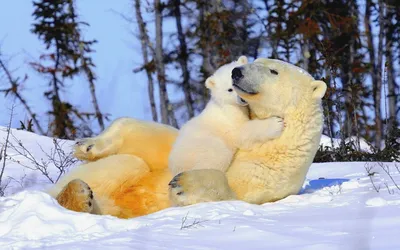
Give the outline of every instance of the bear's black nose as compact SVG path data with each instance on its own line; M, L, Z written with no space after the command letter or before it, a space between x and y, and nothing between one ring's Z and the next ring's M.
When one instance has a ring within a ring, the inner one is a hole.
M243 75L241 69L241 68L236 67L236 69L235 67L232 71L232 76L231 74L232 79L236 81L241 79L242 77L243 79Z

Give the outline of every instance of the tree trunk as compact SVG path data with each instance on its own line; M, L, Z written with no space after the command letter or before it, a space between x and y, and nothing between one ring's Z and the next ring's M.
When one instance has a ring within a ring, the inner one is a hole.
M95 111L95 115L102 131L103 130L105 129L104 122L103 114L100 111L96 95L96 92L93 73L91 71L88 66L89 65L84 64L84 69L86 73L88 79L89 85L92 101Z
M206 22L205 17L206 15L209 11L207 7L207 1L199 6L198 6L200 10L199 11L199 24L200 36L199 34L201 53L203 58L202 65L202 70L205 76L207 77L211 75L215 72L215 69L212 64L212 48L208 45L214 43L209 41L211 35Z
M163 57L163 47L162 18L162 11L163 7L161 4L160 0L154 0L155 18L155 29L156 35L155 60L157 72L157 77L159 84L160 105L161 115L161 122L165 124L170 124L175 127L179 126L178 125L173 113L172 106L170 105L168 95L166 83L165 68Z
M382 134L381 105L382 78L383 55L384 31L385 30L384 26L385 16L384 5L383 0L378 0L379 8L379 27L378 48L377 71L377 79L376 84L374 90L374 95L375 117L375 143L377 148L381 147Z
M180 45L180 52L178 58L180 64L182 69L183 80L182 84L185 98L185 104L188 111L189 119L194 116L193 101L191 96L190 81L190 74L188 68L188 60L189 58L187 49L187 45L183 31L181 17L181 13L180 9L181 1L179 0L174 0L174 13L175 15L178 34L178 38Z
M389 22L386 23L387 27L386 34L385 52L386 62L385 69L387 73L387 83L388 91L387 95L388 101L388 129L389 131L394 128L397 124L396 123L396 84L395 73L393 65L394 60L392 51L392 47L394 39L394 31L393 24ZM388 8L387 11L387 15L388 19L391 18L395 15L394 9Z
M378 81L378 76L377 65L375 55L375 50L372 33L371 28L371 16L372 0L366 0L366 3L364 19L364 24L365 32L367 40L367 47L369 56L370 66L370 73L372 81L373 98L374 102L374 106L376 107L376 96ZM375 115L376 117L376 112Z
M68 136L67 127L68 114L64 110L61 99L59 93L60 92L59 81L57 77L57 73L59 70L60 58L59 45L57 41L56 43L55 62L54 69L52 73L52 83L51 83L53 88L51 98L54 120L54 130L53 135L59 138L64 139L73 139Z
M157 122L158 121L158 117L156 105L154 95L154 82L152 76L152 72L149 66L148 46L150 46L150 41L147 33L146 26L141 13L141 9L140 0L135 0L134 4L135 6L136 17L138 25L141 44L142 55L143 59L144 66L146 73L148 81L148 96L150 104L152 115L152 119Z

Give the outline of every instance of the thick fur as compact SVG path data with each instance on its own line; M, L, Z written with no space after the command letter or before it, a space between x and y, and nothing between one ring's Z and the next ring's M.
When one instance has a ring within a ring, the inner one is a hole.
M211 94L210 100L203 111L197 116L188 121L180 130L179 134L169 157L169 168L173 175L192 169L216 169L225 172L229 166L233 156L237 149L238 138L240 135L240 129L244 123L250 120L248 107L238 104L238 97L236 93L233 89L231 75L232 69L247 63L247 57L241 56L238 60L222 66L211 76L206 81L206 87L210 90Z
M299 191L317 149L321 133L323 120L321 106L321 99L327 87L322 81L316 81L296 67L281 61L261 59L254 63L243 65L244 81L236 84L241 88L251 90L258 93L249 94L236 87L239 95L248 102L255 118L263 119L276 116L284 118L286 126L281 136L274 140L260 141L246 149L239 149L225 174L216 170L203 169L184 172L177 176L173 177L167 167L168 155L177 136L177 131L165 125L125 118L117 120L99 136L81 141L77 144L75 154L79 158L90 162L78 166L62 178L49 192L62 206L75 211L112 215L124 218L129 218L154 212L170 206L172 200L175 205L187 205L205 201L224 200L237 198L249 202L258 204L278 200ZM269 73L271 68L279 71L279 77ZM249 124L260 129L259 122Z
M250 121L250 116L248 107L238 103L238 95L233 89L231 75L234 68L239 67L247 63L247 58L242 56L236 61L225 65L221 67L211 76L206 81L206 86L211 90L211 98L206 107L200 114L187 122L181 129L169 157L169 168L172 174L175 175L188 170L211 169L226 172L238 148L250 148L256 143L265 141L276 138L282 133L284 123L282 119L277 117L272 117L268 119Z
M243 78L233 83L239 95L248 102L255 117L259 119L263 119L273 116L283 117L286 125L282 134L278 139L265 141L246 149L239 149L226 173L227 182L236 195L238 199L248 202L258 204L275 201L299 192L317 150L322 132L323 118L321 100L326 90L326 84L321 81L315 81L307 72L293 65L277 60L259 59L252 63L241 67ZM201 170L202 173L187 171L174 178L174 187L171 186L171 195L173 200L182 202L175 205L187 205L196 200L206 200L201 196L208 195L198 191L196 187L210 178L213 182L225 183L225 175L220 175L221 181L216 181L213 173L207 174L208 170ZM220 184L213 188L209 185L209 192L213 193L221 189ZM179 200L172 197L177 195L176 189L185 190L179 194Z
M168 156L179 130L163 124L128 118L120 118L113 122L109 127L98 136L78 141L75 147L75 157L88 162L77 166L59 180L48 192L52 196L63 206L71 210L96 214L105 214L112 215L122 218L129 218L147 214L170 206L168 195L168 183L173 177L168 170ZM93 196L91 200L90 196L91 192Z
M168 183L173 177L167 169L161 170L151 171L146 163L141 159L133 155L113 155L106 157L94 162L90 162L76 167L59 180L60 181L47 192L58 200L61 205L75 211L88 212L95 214L107 214L116 216L122 218L128 218L151 213L170 206L167 189ZM65 188L72 181L78 181L82 181L88 185L93 192L93 209L89 211L83 210L82 203L90 201L88 197L83 197L82 194L88 191L83 187L73 187L66 191Z
M142 159L148 166L152 170L156 170L165 169L168 165L168 157L170 153L172 143L174 143L178 134L178 130L170 126L153 122L140 120L129 118L119 118L113 122L110 126L97 136L92 138L86 138L77 142L75 148L74 154L79 159L87 161L94 161L111 155L120 154L127 154L136 156Z

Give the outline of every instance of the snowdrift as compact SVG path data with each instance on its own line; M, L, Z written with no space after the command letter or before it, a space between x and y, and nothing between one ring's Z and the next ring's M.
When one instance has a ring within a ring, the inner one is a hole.
M31 249L35 248L60 249L296 249L400 249L400 187L400 163L333 163L313 164L308 174L301 193L279 201L258 206L237 201L206 203L180 208L170 208L147 216L126 220L119 219L111 216L99 216L69 211L58 205L56 201L42 191L49 185L50 180L34 167L34 162L10 148L7 154L17 159L7 161L3 179L7 181L6 196L0 199L0 249ZM36 159L45 161L54 149L53 139L21 131L13 131L14 139L20 140ZM56 179L60 172L53 164L47 163L50 179ZM72 142L60 141L63 150L70 153ZM1 131L0 138L5 137L5 132Z

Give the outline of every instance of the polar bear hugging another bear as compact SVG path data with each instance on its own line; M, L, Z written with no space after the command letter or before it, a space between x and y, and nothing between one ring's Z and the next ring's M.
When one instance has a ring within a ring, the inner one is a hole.
M49 192L63 206L72 210L97 214L108 214L124 218L128 218L147 214L169 207L172 202L177 205L186 205L204 201L213 201L213 194L222 189L232 190L238 199L255 204L275 201L297 193L300 189L319 145L323 122L321 100L326 90L326 83L315 80L304 70L283 61L262 58L235 69L232 75L235 89L240 97L248 102L252 113L252 119L262 120L274 116L282 117L287 125L279 138L265 142L261 141L249 148L239 150L225 173L215 170L193 170L184 172L175 177L167 170L168 155L178 131L165 125L125 118L117 120L99 136L82 141L76 148L76 156L89 162L75 168L61 179Z

